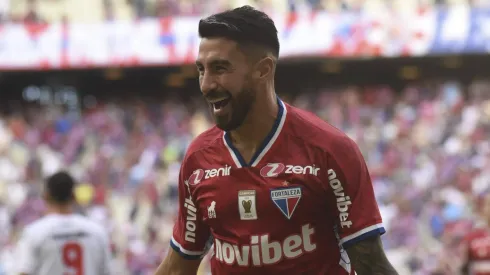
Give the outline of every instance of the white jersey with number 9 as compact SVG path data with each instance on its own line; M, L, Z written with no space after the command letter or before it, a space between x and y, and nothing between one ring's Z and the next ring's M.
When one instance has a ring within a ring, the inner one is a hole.
M17 258L18 273L22 274L37 275L109 275L111 258L110 251L110 245L107 233L103 227L83 216L75 214L65 215L50 214L26 227L18 244Z

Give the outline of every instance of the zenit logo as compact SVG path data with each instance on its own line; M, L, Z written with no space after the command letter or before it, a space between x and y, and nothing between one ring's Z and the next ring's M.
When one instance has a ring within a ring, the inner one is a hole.
M281 163L270 163L268 164L262 168L260 172L261 176L266 177L276 177L285 170L285 165Z
M266 177L276 177L283 172L286 174L298 174L311 175L318 176L318 171L321 169L313 165L308 166L290 165L285 165L281 163L269 163L262 168L260 172L261 176Z
M195 185L199 183L202 179L204 175L204 170L202 169L198 169L194 171L189 178L188 182L189 182L190 185Z
M196 185L202 181L200 180L207 179L222 176L229 176L230 174L231 166L225 165L225 167L218 168L205 170L201 169L198 169L194 171L191 175L188 180L189 185Z

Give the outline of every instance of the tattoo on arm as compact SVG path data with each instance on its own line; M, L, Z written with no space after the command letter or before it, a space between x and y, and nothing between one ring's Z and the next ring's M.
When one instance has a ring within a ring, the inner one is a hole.
M385 255L381 241L380 236L375 236L361 241L358 243L354 244L346 249L350 259L352 265L354 269L358 275L398 275L398 274L389 261Z

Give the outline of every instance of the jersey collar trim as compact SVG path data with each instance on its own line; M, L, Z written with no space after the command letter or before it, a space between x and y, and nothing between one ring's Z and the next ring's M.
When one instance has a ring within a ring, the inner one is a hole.
M255 153L250 162L247 164L239 152L234 146L231 140L230 134L226 131L223 136L224 143L237 167L237 168L248 167L255 167L265 155L271 148L277 139L284 125L286 118L287 113L287 109L284 103L277 96L278 106L278 114L276 119L271 130L264 140L259 148Z

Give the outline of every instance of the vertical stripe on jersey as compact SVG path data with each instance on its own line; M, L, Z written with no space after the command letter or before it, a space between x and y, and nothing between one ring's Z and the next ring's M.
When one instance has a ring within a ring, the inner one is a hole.
M254 154L252 158L249 163L246 163L238 150L234 146L231 140L230 134L227 132L224 133L223 138L225 144L233 160L238 168L250 166L255 167L270 149L277 139L284 125L287 113L286 105L277 97L278 107L278 114L276 119L271 130L264 140L259 148Z

